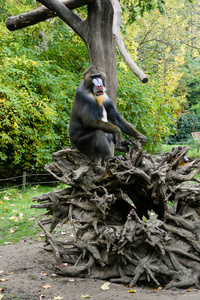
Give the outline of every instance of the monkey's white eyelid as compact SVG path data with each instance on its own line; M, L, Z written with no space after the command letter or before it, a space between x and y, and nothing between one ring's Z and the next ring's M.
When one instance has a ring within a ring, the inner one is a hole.
M96 86L98 86L99 83L98 82L96 78L92 79L93 84Z

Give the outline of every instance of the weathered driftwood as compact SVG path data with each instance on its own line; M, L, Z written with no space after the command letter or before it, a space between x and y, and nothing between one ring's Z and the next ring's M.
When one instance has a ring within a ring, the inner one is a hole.
M47 242L54 253L57 273L64 276L73 276L104 279L114 282L120 282L132 285L146 280L166 288L178 287L199 286L200 266L200 222L199 218L200 198L200 188L199 181L193 177L200 171L200 160L196 159L181 167L180 162L189 149L188 147L176 147L164 155L154 157L144 152L138 142L129 140L123 143L121 150L125 150L127 155L115 157L107 161L106 167L94 165L85 155L77 151L67 148L53 154L54 162L44 168L53 175L53 176L70 187L36 197L32 200L39 202L34 207L47 209L48 218L40 222L40 226L44 230ZM62 241L55 238L52 232L58 224L70 222L73 229L73 240ZM147 220L152 211L154 212L153 219ZM46 229L46 224L50 224L50 230ZM172 207L168 203L173 203Z

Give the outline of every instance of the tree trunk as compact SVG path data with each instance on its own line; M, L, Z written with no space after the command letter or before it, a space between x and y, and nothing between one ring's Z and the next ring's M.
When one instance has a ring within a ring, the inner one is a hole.
M113 16L113 10L111 4L109 0L96 0L88 5L88 19L87 17L88 25L88 36L86 44L89 52L90 62L95 65L102 67L105 71L107 75L107 92L113 103L116 105L117 83L116 53L115 43L112 32Z

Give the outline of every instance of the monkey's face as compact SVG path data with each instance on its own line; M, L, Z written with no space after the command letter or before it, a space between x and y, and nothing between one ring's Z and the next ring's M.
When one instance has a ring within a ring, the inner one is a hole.
M93 88L93 92L94 96L97 101L99 105L103 105L102 104L105 98L105 93L106 89L103 84L103 79L102 81L101 75L92 75L91 77Z
M87 90L93 93L94 97L100 106L103 102L106 96L106 92L105 94L106 88L106 75L102 69L93 65L91 65L83 74L84 82Z
M103 81L100 75L94 75L92 76L91 77L91 78L93 86L93 94L96 96L102 96L104 94L105 90L105 88L103 84Z

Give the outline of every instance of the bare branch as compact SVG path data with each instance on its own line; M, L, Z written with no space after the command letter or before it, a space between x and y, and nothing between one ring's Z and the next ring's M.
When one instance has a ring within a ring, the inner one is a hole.
M31 26L40 22L57 16L52 10L49 10L46 6L42 6L38 8L29 12L25 13L15 16L10 16L6 21L6 25L9 30L12 31ZM94 0L83 0L85 1L77 0L61 0L62 4L63 4L68 7L67 8L71 10L88 4L92 2Z
M113 22L113 33L117 47L118 47L120 53L125 61L133 72L141 81L141 82L145 83L148 81L148 77L142 72L129 55L126 49L120 33L121 17L122 13L120 5L119 0L110 0L113 8L114 13Z
M47 7L55 13L77 33L85 42L86 40L86 34L87 30L85 30L85 25L88 23L84 23L84 22L79 16L74 13L66 6L59 0L36 0L41 3Z

